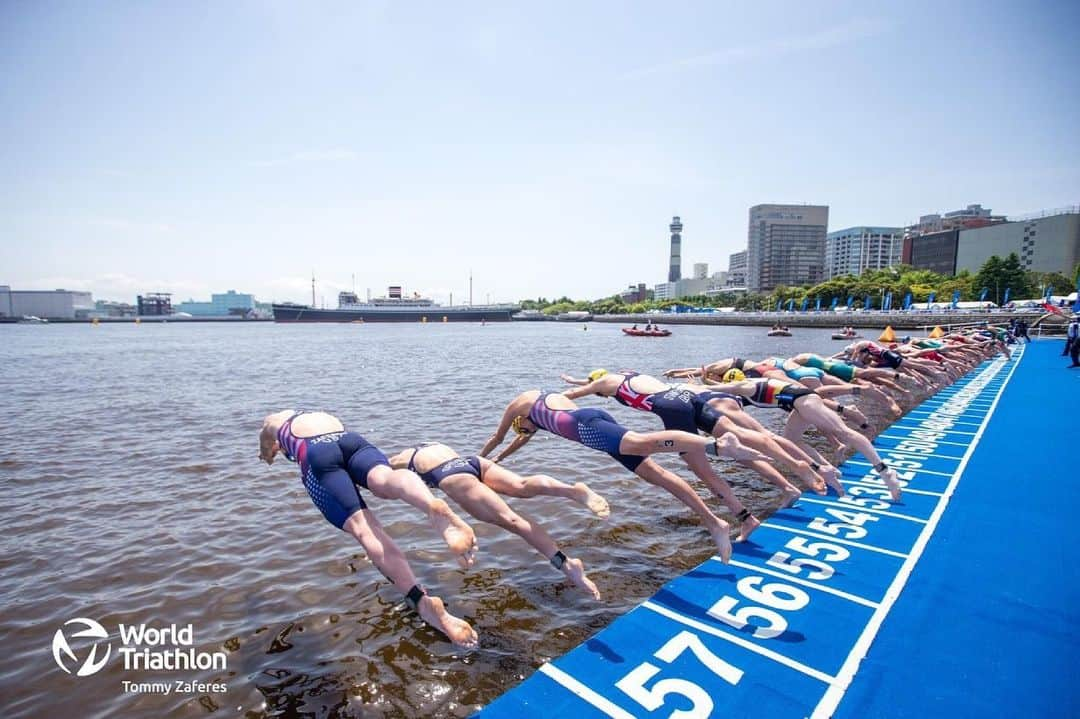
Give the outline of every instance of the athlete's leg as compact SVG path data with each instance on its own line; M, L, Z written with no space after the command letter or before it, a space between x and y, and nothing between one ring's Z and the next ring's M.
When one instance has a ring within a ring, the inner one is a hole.
M424 591L419 588L416 577L404 555L390 536L386 533L369 509L355 511L344 523L342 529L355 537L380 572L392 582L397 589L407 596L415 596L416 609L424 621L445 634L454 644L466 649L475 649L479 644L477 634L467 622L452 615L447 611L441 599L423 593L420 597L416 594Z
M560 553L558 545L540 525L516 512L507 505L498 494L471 474L454 474L442 479L438 486L468 513L477 519L500 527L519 536L540 553L549 561L555 560ZM580 560L563 556L558 557L559 568L578 586L598 600L600 596L598 589L585 574L584 567Z
M482 481L494 491L509 496L519 498L529 498L537 496L551 496L567 498L585 506L601 518L607 518L610 513L608 503L585 484L580 482L570 485L548 475L540 474L521 476L485 458L480 458L482 475Z
M474 562L477 545L473 530L457 516L445 501L435 497L415 472L403 469L395 470L382 463L370 468L366 477L367 487L378 497L403 501L425 513L433 527L440 533L453 553L457 555L463 568L468 568Z
M651 484L666 490L694 512L700 518L716 544L723 562L729 561L731 554L730 525L711 512L692 487L679 477L661 467L650 459L646 459L635 469L635 474Z

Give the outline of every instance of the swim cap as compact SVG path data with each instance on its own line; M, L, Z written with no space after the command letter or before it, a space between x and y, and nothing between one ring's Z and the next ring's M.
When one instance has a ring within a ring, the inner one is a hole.
M739 382L745 380L746 376L742 370L733 368L729 370L722 375L722 381L726 383Z
M534 431L527 430L522 425L523 417L517 415L512 422L512 430L519 436L528 436L534 433Z
M587 376L590 381L595 381L604 375L609 374L607 370L602 368L598 368L589 373Z

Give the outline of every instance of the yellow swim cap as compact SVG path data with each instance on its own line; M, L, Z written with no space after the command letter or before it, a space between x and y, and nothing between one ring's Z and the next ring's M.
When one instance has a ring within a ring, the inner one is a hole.
M740 382L746 379L746 376L742 370L733 368L725 372L722 376L722 381L726 383Z
M587 375L589 381L595 381L608 373L607 369L599 368L594 370Z
M520 436L530 436L535 432L525 429L522 425L523 417L517 415L512 422L512 428L515 433Z

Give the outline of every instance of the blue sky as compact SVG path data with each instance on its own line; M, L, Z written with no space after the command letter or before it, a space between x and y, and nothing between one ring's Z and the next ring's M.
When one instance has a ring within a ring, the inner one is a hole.
M684 275L695 261L726 270L728 254L745 246L747 209L763 202L828 203L831 227L909 224L923 214L977 203L1009 215L1080 203L1080 5L1074 2L818 3L295 3L273 2L54 3L25 1L0 3L0 283L18 288L86 288L99 298L132 301L136 292L172 291L180 300L234 288L266 300L309 300L311 272L328 306L343 287L381 294L390 283L461 303L473 270L477 302L538 296L601 297L633 283L665 281L670 217L682 215Z

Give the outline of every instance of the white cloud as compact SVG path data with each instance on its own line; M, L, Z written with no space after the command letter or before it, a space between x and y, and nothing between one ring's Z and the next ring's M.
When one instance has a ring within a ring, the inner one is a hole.
M310 163L341 162L355 159L359 156L355 151L345 148L324 148L316 149L301 150L280 158L253 162L252 165L256 167L274 167L300 163Z

